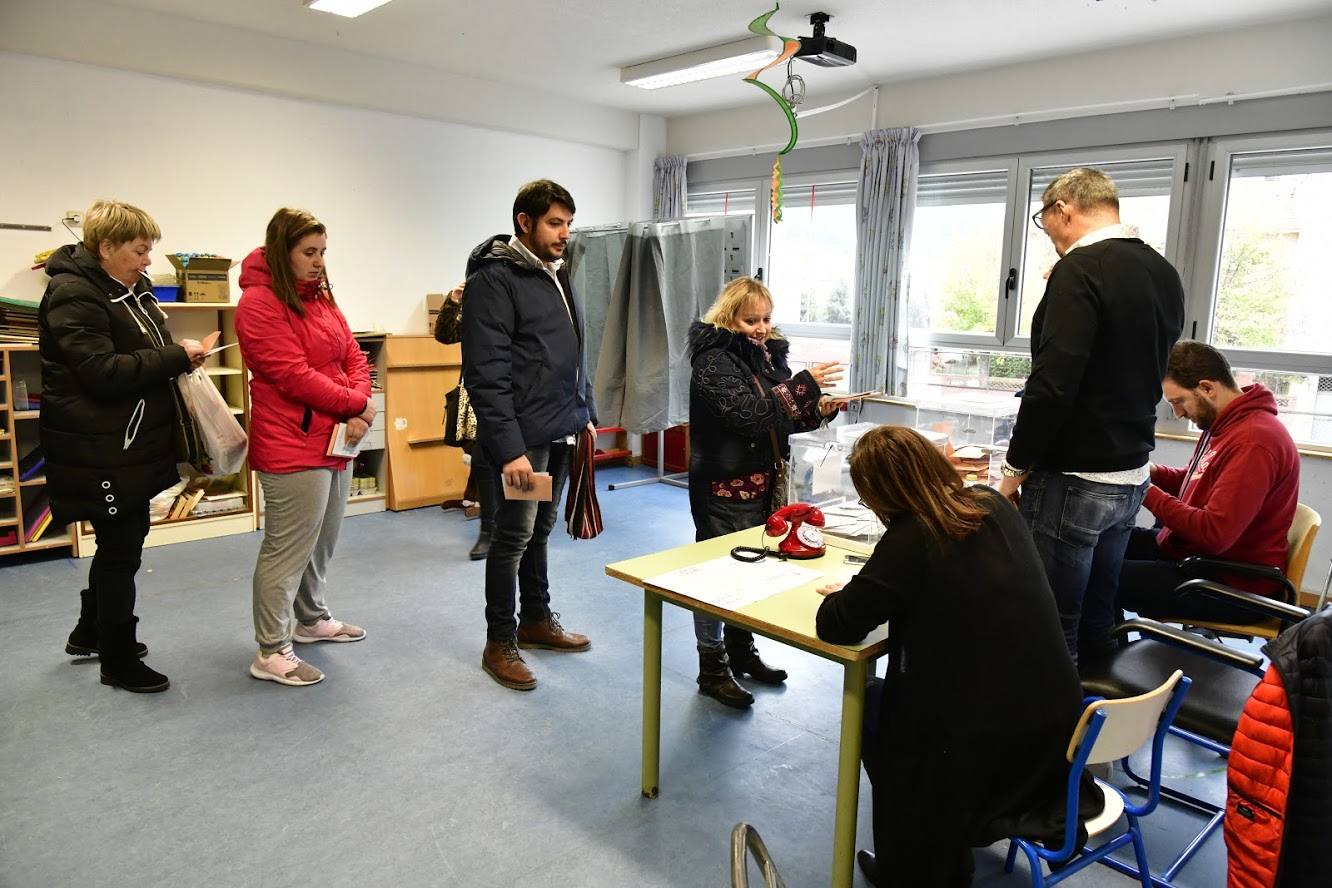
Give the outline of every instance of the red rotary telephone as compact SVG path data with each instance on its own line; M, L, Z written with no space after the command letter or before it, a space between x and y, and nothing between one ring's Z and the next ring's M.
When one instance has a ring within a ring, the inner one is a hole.
M804 503L795 503L781 509L768 518L765 529L766 535L773 538L786 535L779 545L778 550L783 557L793 559L811 559L825 555L825 545L822 533L819 529L825 525L824 515L820 509Z

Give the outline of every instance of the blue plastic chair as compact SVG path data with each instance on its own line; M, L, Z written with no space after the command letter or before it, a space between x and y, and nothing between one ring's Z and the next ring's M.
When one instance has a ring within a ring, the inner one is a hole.
M1029 864L1034 888L1055 885L1094 863L1106 860L1110 854L1132 843L1142 886L1152 888L1157 883L1151 876L1138 819L1155 810L1160 798L1163 741L1192 682L1177 669L1162 685L1144 695L1116 700L1090 698L1070 742L1067 756L1071 764L1067 784L1066 825L1063 846L1052 850L1026 838L1011 839L1004 871L1012 873L1019 848L1023 851ZM1100 844L1077 848L1081 775L1088 764L1108 763L1124 758L1141 748L1149 738L1153 746L1147 800L1135 806L1116 788L1097 779L1106 801L1100 814L1084 822L1089 842L1100 838L1125 815L1128 829ZM1045 871L1047 862L1059 868L1048 875Z

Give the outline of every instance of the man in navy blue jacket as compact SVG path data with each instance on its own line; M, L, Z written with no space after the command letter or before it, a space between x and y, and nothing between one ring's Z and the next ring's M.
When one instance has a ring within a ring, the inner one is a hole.
M556 521L574 439L584 429L596 428L591 381L587 378L580 311L562 259L576 208L568 191L548 179L522 186L513 206L514 235L490 237L472 252L466 285L467 308L463 315L463 378L478 421L478 441L491 461L497 493L509 489L533 490L533 473L549 472L552 480L552 501L499 498L485 577L487 636L481 667L503 686L518 690L533 690L537 680L517 649L534 648L570 652L590 649L588 637L566 631L550 608L546 542ZM519 611L515 620L515 586Z

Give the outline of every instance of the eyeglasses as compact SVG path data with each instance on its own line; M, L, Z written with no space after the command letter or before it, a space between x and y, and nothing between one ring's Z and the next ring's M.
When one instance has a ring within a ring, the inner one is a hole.
M1031 218L1033 223L1038 230L1044 231L1046 230L1042 220L1044 213L1055 206L1060 200L1056 200L1042 206L1040 210L1033 214Z

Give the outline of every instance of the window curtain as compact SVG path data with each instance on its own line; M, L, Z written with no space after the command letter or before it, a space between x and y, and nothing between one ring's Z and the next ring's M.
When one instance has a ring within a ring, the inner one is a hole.
M687 160L686 155L663 155L655 159L653 167L653 221L662 221L683 218L686 210L687 188L686 174Z
M608 303L593 388L600 422L638 433L654 432L689 421L688 401L691 366L688 351L688 328L712 303L723 284L727 225L722 216L630 224Z
M915 208L919 165L920 130L913 128L871 130L862 137L862 159L857 196L857 257L851 390L881 390L890 395L905 396L907 385L907 271L911 226Z

